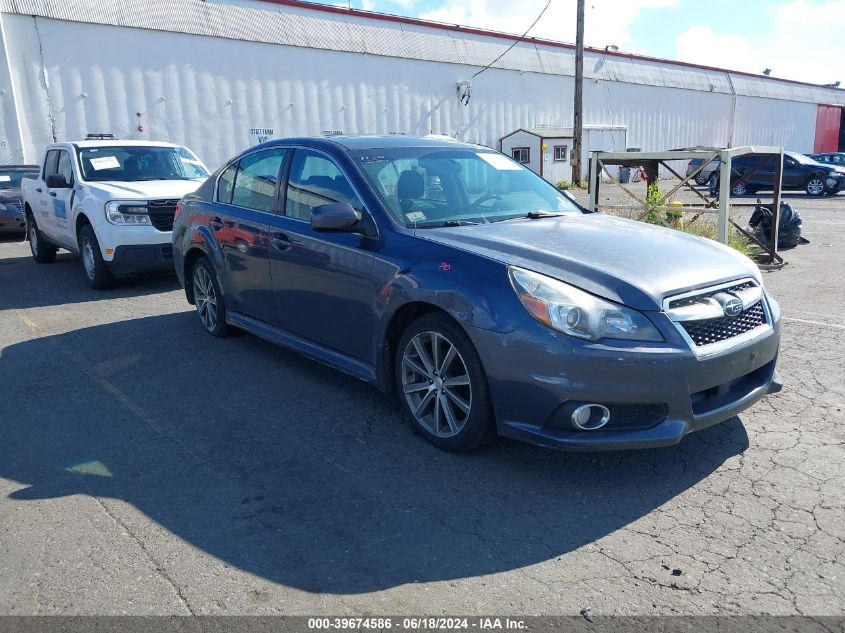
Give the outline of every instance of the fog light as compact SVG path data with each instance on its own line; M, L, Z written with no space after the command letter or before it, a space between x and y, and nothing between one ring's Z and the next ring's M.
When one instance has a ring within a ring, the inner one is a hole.
M609 422L610 416L610 412L607 407L599 404L585 404L576 408L571 415L571 422L577 429L586 431L597 430L603 427Z

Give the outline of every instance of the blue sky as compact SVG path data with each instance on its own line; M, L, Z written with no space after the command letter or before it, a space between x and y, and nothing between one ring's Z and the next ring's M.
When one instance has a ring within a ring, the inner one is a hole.
M588 45L603 47L614 43L622 50L757 73L771 67L773 76L825 84L839 79L845 86L845 70L841 69L845 51L845 0L587 0L585 38ZM538 14L547 0L351 0L352 7L510 32L523 32ZM536 36L570 42L574 40L575 0L551 0L551 6L532 32ZM327 4L347 5L344 0L322 0Z

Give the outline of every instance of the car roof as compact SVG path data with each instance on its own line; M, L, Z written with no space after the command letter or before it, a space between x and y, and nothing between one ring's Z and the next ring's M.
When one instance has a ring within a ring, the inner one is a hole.
M268 146L283 144L291 144L312 145L316 147L334 146L347 150L381 149L403 147L417 147L478 149L490 150L491 148L459 141L446 137L435 136L423 137L400 135L336 135L334 136L275 139L264 144Z

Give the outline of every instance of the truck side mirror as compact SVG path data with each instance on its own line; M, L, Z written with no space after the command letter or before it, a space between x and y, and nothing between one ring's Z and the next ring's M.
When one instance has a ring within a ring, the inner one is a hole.
M65 189L70 188L70 184L67 181L63 175L57 174L48 175L45 183L48 188L53 189Z

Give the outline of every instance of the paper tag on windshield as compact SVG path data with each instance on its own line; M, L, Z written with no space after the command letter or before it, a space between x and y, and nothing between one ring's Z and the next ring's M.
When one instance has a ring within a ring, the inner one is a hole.
M120 164L118 160L115 156L104 156L90 159L90 163L95 170L98 170L120 168Z
M9 182L11 181L11 177L7 175L0 175L0 182Z
M413 211L405 214L408 220L412 222L419 222L424 221L427 219L424 213L420 211Z
M194 165L201 166L203 165L201 161L184 157L179 157L179 160L184 163Z
M520 170L520 165L501 154L493 153L476 153L480 158L498 170Z

